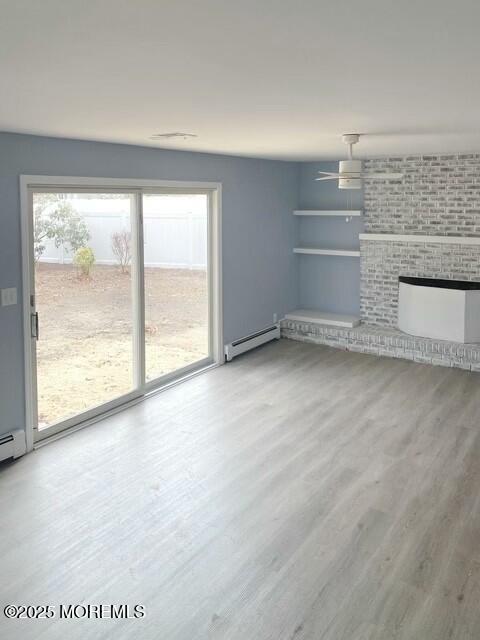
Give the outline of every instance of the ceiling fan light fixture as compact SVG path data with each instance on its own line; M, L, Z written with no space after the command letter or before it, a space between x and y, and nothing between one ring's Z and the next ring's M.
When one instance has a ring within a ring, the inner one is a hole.
M362 187L361 173L362 169L362 160L347 160L339 162L339 174L341 174L338 180L338 189L361 189Z
M342 137L344 143L348 145L348 160L339 161L339 172L331 172L319 171L320 176L315 180L319 181L338 180L338 189L361 189L365 180L399 180L403 178L403 174L390 172L384 173L375 173L363 174L362 160L353 160L353 145L359 142L360 134L344 134Z

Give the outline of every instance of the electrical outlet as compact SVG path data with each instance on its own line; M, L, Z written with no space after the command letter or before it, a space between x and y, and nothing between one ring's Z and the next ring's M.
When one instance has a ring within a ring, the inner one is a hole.
M17 288L6 288L1 290L1 306L8 306L17 304Z
M273 323L277 323L278 318L277 313L274 313L273 316Z

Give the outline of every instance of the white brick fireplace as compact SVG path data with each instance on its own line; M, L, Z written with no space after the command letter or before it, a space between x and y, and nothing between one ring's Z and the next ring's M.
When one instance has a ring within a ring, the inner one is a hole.
M422 362L480 370L480 345L410 336L398 330L398 306L399 276L409 276L480 282L480 154L457 154L453 155L418 156L372 159L364 161L365 172L389 172L402 173L404 177L394 182L365 181L364 202L365 233L360 235L361 282L360 291L362 325L354 329L337 329L320 325L290 322L283 323L283 336L330 345L350 350L411 359Z
M480 237L427 236L394 234L360 234L361 269L361 317L363 322L374 325L393 327L398 327L398 276L408 276L454 280L480 281Z

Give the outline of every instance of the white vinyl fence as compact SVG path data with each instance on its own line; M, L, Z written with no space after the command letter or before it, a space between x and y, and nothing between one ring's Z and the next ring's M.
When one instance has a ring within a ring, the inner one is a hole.
M168 211L164 202L157 205L150 203L148 207L144 207L144 254L145 266L184 269L206 269L207 261L207 218L204 203L195 202L195 195L189 208L185 207L185 203L168 202ZM75 209L85 222L91 235L87 245L94 251L96 264L110 265L119 264L112 250L112 235L117 232L130 231L130 214L126 208L125 199L116 200L84 199L79 198L75 200ZM41 262L67 264L72 262L74 256L64 247L56 247L52 239L45 242L46 248L40 259Z

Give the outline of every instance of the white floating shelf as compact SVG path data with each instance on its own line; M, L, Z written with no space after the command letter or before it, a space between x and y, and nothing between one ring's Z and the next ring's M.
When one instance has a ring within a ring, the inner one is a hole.
M326 312L317 310L299 309L285 315L285 320L290 320L328 325L341 327L352 328L360 324L360 318L356 316Z
M297 216L319 216L332 217L336 216L345 217L358 217L362 215L362 211L360 210L301 210L296 210L292 213Z
M298 254L321 255L339 256L358 257L360 256L360 250L327 249L327 248L301 247L294 247L293 251Z

